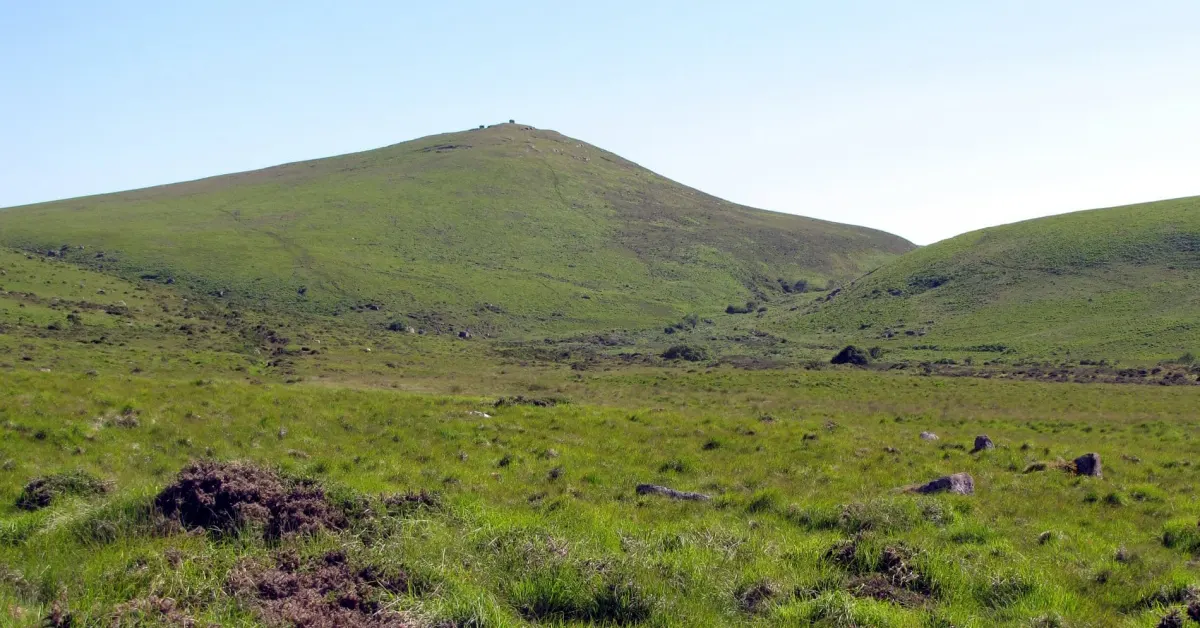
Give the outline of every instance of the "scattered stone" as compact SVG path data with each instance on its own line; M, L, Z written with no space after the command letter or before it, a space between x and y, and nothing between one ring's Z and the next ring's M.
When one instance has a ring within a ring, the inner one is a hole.
M924 494L947 492L964 495L970 495L974 494L974 482L972 476L966 473L957 473L952 475L942 477L925 484L910 488L909 492Z
M712 497L700 493L679 491L666 487L648 484L639 484L636 488L637 495L656 495L678 500L693 501L709 501Z
M1095 453L1088 453L1075 459L1070 465L1070 469L1077 475L1096 477L1102 477L1101 460L1099 454Z
M995 445L989 437L985 435L975 437L974 446L971 453L975 453L986 450L994 449Z
M920 439L926 441L935 441L939 440L939 436L934 433L925 431L920 433Z

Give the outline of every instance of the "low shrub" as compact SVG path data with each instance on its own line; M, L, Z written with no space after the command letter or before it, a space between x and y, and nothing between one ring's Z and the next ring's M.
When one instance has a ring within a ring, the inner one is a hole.
M1161 540L1165 547L1194 553L1200 551L1200 527L1193 518L1183 519L1172 519L1164 525Z
M32 511L50 506L60 496L87 496L107 493L111 488L111 484L85 471L76 470L35 478L27 483L18 497L15 505L20 509Z
M674 345L663 352L662 357L667 360L683 360L691 362L695 362L707 360L709 356L707 350L702 347L697 347L689 345Z

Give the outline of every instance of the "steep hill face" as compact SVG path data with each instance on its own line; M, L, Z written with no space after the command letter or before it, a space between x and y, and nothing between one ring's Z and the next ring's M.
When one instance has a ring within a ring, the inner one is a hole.
M1200 197L1188 198L1061 215L971 232L909 253L850 285L794 325L839 329L883 346L940 346L944 348L1014 348L1031 354L1160 359L1200 350Z
M52 252L125 277L161 281L252 307L355 316L364 311L415 326L447 330L469 326L488 334L649 325L692 311L742 301L796 280L822 281L854 277L912 248L909 241L878 231L738 206L670 181L615 155L561 134L514 124L424 138L371 151L134 191L0 210L0 245Z

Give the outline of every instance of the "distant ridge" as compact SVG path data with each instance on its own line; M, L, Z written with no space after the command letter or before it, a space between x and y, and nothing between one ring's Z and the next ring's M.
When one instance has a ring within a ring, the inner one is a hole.
M1200 196L1179 199L1065 214L980 230L912 251L851 284L798 324L846 329L883 346L987 347L994 351L1013 346L1029 353L1080 357L1162 359L1200 350Z

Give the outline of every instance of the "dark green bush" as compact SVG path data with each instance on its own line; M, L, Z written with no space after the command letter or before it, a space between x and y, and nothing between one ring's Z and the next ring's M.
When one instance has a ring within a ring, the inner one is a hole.
M706 348L687 345L675 345L663 352L662 357L668 360L677 360L681 359L686 361L693 362L703 361L709 358Z

